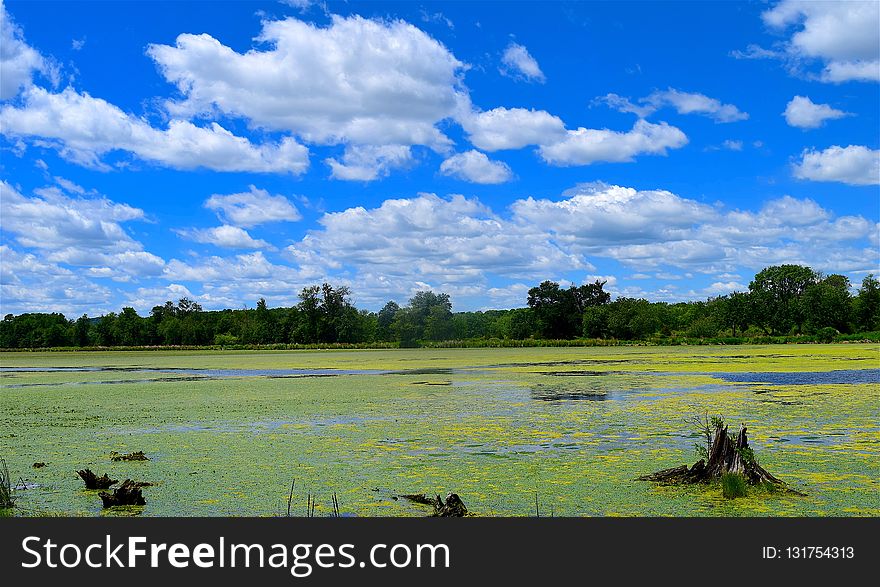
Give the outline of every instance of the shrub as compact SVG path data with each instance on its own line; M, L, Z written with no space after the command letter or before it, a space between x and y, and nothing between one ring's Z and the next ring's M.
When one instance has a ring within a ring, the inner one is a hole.
M738 473L724 473L721 478L723 496L728 499L732 499L745 496L747 491L747 486L745 477Z
M839 333L835 328L831 327L825 327L820 329L816 333L816 337L819 342L824 343L829 343L833 342L835 338Z

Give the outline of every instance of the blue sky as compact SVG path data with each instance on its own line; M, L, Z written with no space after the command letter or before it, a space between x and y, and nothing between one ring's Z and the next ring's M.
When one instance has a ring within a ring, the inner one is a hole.
M603 278L612 294L671 301L699 299L745 289L755 272L774 263L803 263L827 273L843 273L855 284L880 266L880 139L880 32L877 2L436 2L288 2L7 2L3 3L0 91L0 313L51 311L95 315L131 306L144 315L156 304L187 295L207 308L252 307L261 296L272 306L295 304L301 287L326 280L350 287L357 306L378 310L387 300L405 301L421 288L449 292L457 310L524 306L528 288L545 279L577 284Z

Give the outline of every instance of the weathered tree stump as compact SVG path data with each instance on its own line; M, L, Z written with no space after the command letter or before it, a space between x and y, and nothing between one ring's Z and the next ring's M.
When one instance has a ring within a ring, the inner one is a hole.
M661 470L651 474L642 476L637 479L658 482L663 484L704 483L720 479L726 473L736 473L742 475L751 486L765 483L792 493L802 494L788 487L785 483L768 472L759 465L748 443L746 426L742 426L736 437L730 435L726 425L716 426L707 461L702 459L689 468L685 465L668 469Z
M107 489L112 485L117 483L119 481L110 479L106 472L103 476L98 477L89 469L76 471L77 473L83 480L87 489Z
M454 493L449 493L445 501L439 494L434 498L430 498L423 494L402 494L398 496L418 504L433 506L434 511L431 515L434 517L463 517L468 514L468 510L458 495Z
M439 494L434 504L435 510L433 516L438 517L464 517L469 512L458 495L454 493L449 493L444 503L444 501Z
M146 504L145 500L142 495L141 489L137 487L130 479L126 479L119 487L114 490L112 494L105 492L99 494L102 500L104 509L116 506L142 506Z

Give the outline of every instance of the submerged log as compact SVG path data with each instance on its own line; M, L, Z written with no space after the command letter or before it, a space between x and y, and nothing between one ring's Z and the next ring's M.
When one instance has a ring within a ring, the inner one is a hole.
M142 452L144 451L139 451L125 454L121 454L115 451L111 451L110 456L111 460L115 462L122 461L144 461L151 460Z
M785 483L768 472L759 465L748 443L746 426L742 426L737 436L730 436L727 425L720 425L716 427L708 455L708 460L700 460L689 468L685 465L668 469L661 470L651 474L642 476L637 479L669 484L688 483L702 483L718 480L726 473L734 473L742 475L751 486L765 483L788 492L805 495L788 487Z
M146 504L145 500L142 495L141 489L134 484L130 479L126 479L119 487L114 490L112 494L105 492L99 494L102 500L104 509L116 506L142 506Z
M403 494L398 497L406 499L413 502L425 505L436 505L437 502L432 498L428 498L425 494Z
M106 473L100 477L97 477L90 469L78 470L77 473L83 480L87 489L107 489L112 485L116 484L119 481L110 479Z

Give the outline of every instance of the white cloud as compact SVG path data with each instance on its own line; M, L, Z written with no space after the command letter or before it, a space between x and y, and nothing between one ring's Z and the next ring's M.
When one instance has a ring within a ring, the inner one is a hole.
M0 73L0 99L5 100L14 98L22 88L31 87L34 72L41 72L57 83L57 70L42 55L24 42L22 30L12 20L5 7L4 3L0 1Z
M469 140L477 147L486 151L493 151L505 149L518 149L530 145L551 144L564 138L566 133L563 120L542 110L500 107L488 111L470 114L462 118L461 123L468 135Z
M628 99L612 93L596 100L620 111L634 113L642 119L665 107L673 107L680 114L697 114L709 117L719 123L729 123L748 119L749 115L739 110L735 105L722 103L718 100L699 93L690 93L670 88L664 91L656 91L648 96L638 100L639 104L635 104Z
M392 170L408 167L414 162L411 147L404 145L350 145L345 148L341 161L334 158L329 158L324 161L331 167L331 178L350 181L371 181L387 177Z
M728 140L723 141L722 146L725 149L735 151L742 151L743 147L743 142L740 140L732 140L728 139Z
M18 242L24 246L39 249L56 250L68 247L94 251L115 252L140 249L141 245L131 238L121 225L122 222L142 219L145 213L137 208L113 202L105 198L68 198L57 188L38 189L36 197L25 197L7 182L0 180L0 207L2 219L2 231L14 234Z
M525 46L511 42L505 50L502 56L502 66L499 70L504 75L525 81L544 83L546 79L537 62L529 52Z
M803 60L816 59L825 64L819 79L826 82L865 81L880 81L880 26L880 4L876 0L835 2L825 2L802 0L784 0L761 15L767 25L780 30L797 29L786 45L786 51L791 58Z
M324 215L320 221L321 229L312 231L301 241L287 250L296 259L316 263L331 259L356 268L359 274L384 275L390 280L406 276L404 281L455 284L482 282L487 273L511 277L590 266L577 255L564 253L554 244L548 241L541 228L513 223L499 218L477 200L456 195L447 200L432 194L422 194L415 198L385 200L379 208L369 209L358 207Z
M600 130L583 128L567 131L566 138L556 143L543 145L539 148L540 155L547 163L560 166L585 165L600 161L613 162L631 162L635 156L641 154L665 155L668 149L680 148L689 143L686 135L679 129L664 122L655 125L640 118L629 132L614 131L607 129Z
M76 268L83 268L85 275L96 277L108 277L120 282L159 275L164 267L164 259L143 250L143 244L131 237L121 224L144 219L144 212L137 208L114 202L104 197L78 197L86 190L69 182L59 182L72 185L67 191L78 195L72 198L56 187L34 189L34 197L25 197L8 183L0 181L0 212L2 233L14 235L16 242L25 247L35 249L41 261L52 265L61 264ZM67 304L73 298L65 298Z
M630 188L600 184L584 184L564 193L565 198L558 201L528 198L515 201L511 207L516 223L540 227L551 233L557 243L576 244L580 247L595 246L603 247L610 244L637 243L674 239L684 230L714 218L716 214L713 208L662 190L641 191Z
M438 41L404 20L370 20L357 16L347 17L333 16L328 27L321 27L292 18L263 22L263 30L255 40L268 49L256 48L240 54L209 35L180 34L174 46L151 44L146 53L155 60L166 80L176 85L184 98L168 104L169 111L182 117L217 112L246 119L254 126L294 133L308 142L324 144L421 145L443 150L451 143L434 125L470 103L459 76L464 66Z
M235 226L223 225L222 226L203 229L176 230L176 232L183 237L200 243L211 244L220 247L238 249L253 249L268 248L272 245L261 239L253 239L246 230Z
M508 165L503 162L491 161L485 154L475 150L456 154L443 161L440 167L440 173L467 181L480 184L495 184L504 183L512 179L513 175Z
M8 136L46 139L67 159L87 166L107 167L100 159L106 153L117 150L128 151L146 161L180 169L206 168L218 171L244 171L300 174L308 168L308 150L290 137L283 138L278 144L255 145L246 139L234 135L215 122L207 127L198 127L187 121L173 119L166 130L155 129L144 120L131 116L108 102L67 88L60 93L51 93L41 88L33 87L24 93L25 103L21 108L9 105L0 108L0 132Z
M264 223L285 221L290 222L300 221L302 217L295 205L282 195L272 195L266 190L250 185L249 191L225 195L215 194L209 197L205 202L204 207L216 212L221 219L239 227L250 228Z
M801 162L794 165L793 169L795 177L814 181L829 182L840 182L852 185L880 185L880 150L872 150L865 146L853 145L843 147L834 145L821 151L811 150L804 150L801 157Z
M96 284L68 269L41 260L34 254L20 252L6 245L0 245L0 314L31 312L60 312L69 317L76 317L88 312L105 312L119 309L112 307L110 289Z
M507 287L493 285L500 279L534 284L543 279L565 279L582 271L576 280L593 279L599 259L611 259L647 278L646 271L655 272L658 279L671 280L683 278L668 268L678 268L692 281L694 272L714 276L712 294L740 281L733 272L745 268L757 270L770 264L796 262L831 271L862 270L876 265L876 253L862 244L878 231L878 224L859 216L836 216L813 201L788 197L766 202L760 210L728 211L662 190L641 191L625 187L590 184L566 191L559 200L527 198L516 200L504 217L476 200L458 196L445 199L428 193L407 199L386 200L376 209L358 207L324 215L318 228L284 251L301 276L331 275L351 286L361 299L375 306L388 299L405 300L415 288L431 287L455 293L458 301L476 300L485 305L485 291L495 286L499 300L510 300ZM692 297L707 296L712 284L704 291L694 291ZM669 291L668 299L679 299L686 294Z
M787 105L783 115L790 126L806 129L811 129L823 126L826 120L838 119L848 115L846 112L832 108L829 104L815 104L809 97L799 96L794 96Z
M186 287L180 284L171 283L166 286L152 287L142 287L126 294L128 304L141 314L145 315L154 307L158 305L162 305L167 301L173 301L185 298L201 303L205 301L204 297L196 295Z

